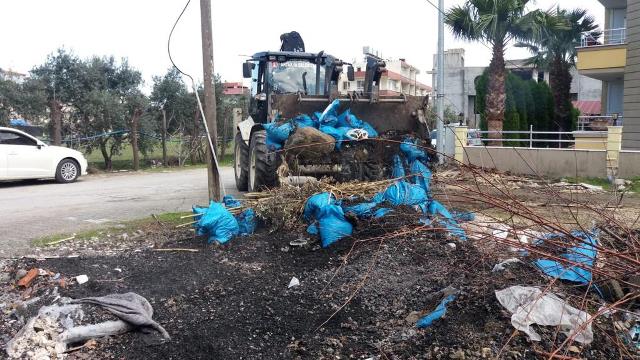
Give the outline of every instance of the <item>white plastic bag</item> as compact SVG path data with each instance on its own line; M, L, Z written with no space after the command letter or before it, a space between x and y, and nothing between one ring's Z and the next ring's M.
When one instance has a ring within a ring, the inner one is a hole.
M525 332L533 341L541 341L540 335L531 328L532 324L547 326L560 326L562 332L571 338L576 333L574 340L587 345L593 341L593 334L591 323L584 325L589 319L590 315L569 305L563 300L551 293L543 294L541 290L535 287L513 286L502 290L495 291L497 299L508 311L512 313L511 322L516 329Z

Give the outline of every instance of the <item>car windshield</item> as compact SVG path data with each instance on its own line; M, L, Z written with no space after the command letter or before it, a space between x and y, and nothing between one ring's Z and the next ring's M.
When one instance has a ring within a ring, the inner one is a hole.
M315 95L316 65L310 62L302 60L293 60L282 63L274 62L269 62L270 82L271 88L274 93L279 94L295 93L300 92L310 95ZM324 67L320 67L320 95L324 94L324 87L325 71ZM306 80L306 90L305 88L303 78Z

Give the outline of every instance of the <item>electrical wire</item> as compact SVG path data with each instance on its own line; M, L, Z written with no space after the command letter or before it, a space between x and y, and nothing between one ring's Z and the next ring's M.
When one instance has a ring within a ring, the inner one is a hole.
M182 16L190 4L191 0L187 0L187 2L173 25L168 38L167 44L167 48L169 59L175 69L183 75L188 77L191 81L193 89L201 115L210 148L211 153L215 166L219 182L218 184L223 196L227 195L221 180L221 175L216 153L215 148L211 139L211 135L208 126L196 85L193 77L179 68L174 61L171 55L171 51L170 46L173 33Z

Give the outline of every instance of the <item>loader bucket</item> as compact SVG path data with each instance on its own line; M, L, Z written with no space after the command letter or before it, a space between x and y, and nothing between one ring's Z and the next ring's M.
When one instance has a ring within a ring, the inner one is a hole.
M341 102L339 113L349 108L353 114L372 125L380 134L388 133L403 134L410 134L425 139L429 139L429 131L426 117L428 97L414 96L405 96L401 97L380 97L379 101L371 103L368 99L346 98L338 98ZM292 118L300 114L311 114L318 111L322 112L330 102L326 97L301 96L294 94L288 95L272 95L272 109L278 111L284 119Z

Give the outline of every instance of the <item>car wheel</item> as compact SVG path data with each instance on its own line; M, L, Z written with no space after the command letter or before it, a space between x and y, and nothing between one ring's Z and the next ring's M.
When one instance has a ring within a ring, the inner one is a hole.
M56 171L55 178L57 182L62 183L68 183L76 181L80 174L80 168L77 162L71 159L63 159L58 165Z

